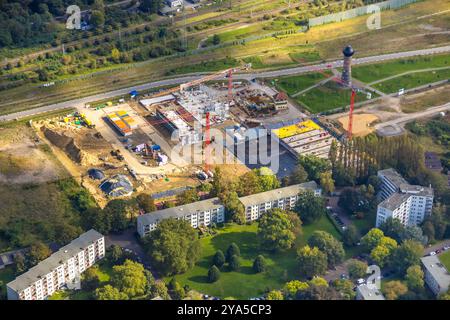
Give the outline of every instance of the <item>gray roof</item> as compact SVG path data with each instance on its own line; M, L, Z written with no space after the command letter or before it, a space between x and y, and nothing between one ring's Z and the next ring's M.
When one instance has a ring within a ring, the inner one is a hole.
M407 201L408 198L411 197L411 194L397 193L395 193L380 203L379 206L387 209L392 211L399 207L403 202Z
M202 212L223 207L218 197L209 199L188 204L171 208L160 210L145 214L137 217L137 220L144 225L147 225L159 222L159 221L170 218L181 218L187 215L198 212Z
M379 290L375 288L373 289L368 287L367 284L362 284L357 287L357 289L359 293L363 298L365 300L385 300L384 296L383 295Z
M419 185L401 184L400 187L401 192L413 194L419 196L433 196L433 188L421 186Z
M400 185L404 184L408 184L408 183L397 171L392 168L388 168L390 169L379 170L378 173L383 175L387 178L398 188L400 188Z
M433 255L435 256L428 256L421 258L422 263L424 267L432 276L439 285L439 286L445 290L450 287L450 274L445 267L440 261L438 257L439 256Z
M316 181L307 182L286 187L272 190L239 198L242 204L246 207L253 205L255 205L269 201L273 201L273 200L285 198L294 196L305 190L310 190L315 191L318 187Z
M19 276L14 280L6 285L17 292L19 292L27 288L42 277L53 271L64 262L73 257L81 251L96 241L103 237L103 235L92 229L84 233L67 245L63 247L58 251L29 270L25 273Z

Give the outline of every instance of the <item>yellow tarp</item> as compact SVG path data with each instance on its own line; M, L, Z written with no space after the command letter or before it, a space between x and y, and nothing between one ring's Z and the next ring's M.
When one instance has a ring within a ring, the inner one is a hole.
M313 130L317 130L322 128L321 127L311 120L306 120L308 121L300 122L298 123L293 125L282 127L278 129L274 129L273 132L276 135L281 139L308 132Z

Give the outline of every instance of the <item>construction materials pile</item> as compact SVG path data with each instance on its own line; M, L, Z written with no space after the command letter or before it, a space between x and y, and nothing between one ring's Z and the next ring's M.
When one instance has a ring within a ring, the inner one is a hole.
M106 117L111 124L124 136L127 136L132 134L132 130L137 128L138 126L133 118L127 114L127 112L122 110L118 110L120 111L109 113Z

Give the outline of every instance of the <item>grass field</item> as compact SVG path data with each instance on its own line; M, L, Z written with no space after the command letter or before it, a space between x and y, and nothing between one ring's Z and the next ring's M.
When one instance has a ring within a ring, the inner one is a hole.
M448 80L450 77L450 68L444 69L432 71L428 71L410 74L405 75L401 76L385 81L375 84L374 87L388 94L397 92L400 88L410 89L422 86L428 84L444 80Z
M352 76L363 82L369 83L407 72L431 68L437 68L450 66L450 55L442 55L419 57L406 59L402 59L388 62L358 66L352 67Z
M308 88L312 86L332 75L332 73L328 71L323 72L325 73L310 73L302 75L296 76L283 77L275 80L276 86L280 89L284 91L289 95L292 95Z
M412 113L424 110L430 107L437 106L444 104L450 101L450 84L430 90L420 94L409 96L411 95L407 95L401 98L401 108L402 112L408 113Z
M450 251L447 251L439 256L439 259L449 272L450 270Z
M350 104L351 92L350 90L341 88L337 83L330 81L320 86L310 90L299 96L295 100L302 105L312 113L318 113L338 108L342 108ZM365 94L361 93L358 93L355 99L355 103L366 101L368 100ZM376 97L376 94L372 93L372 98Z
M263 251L259 246L256 233L257 229L257 223L250 225L230 225L218 230L217 236L201 238L202 257L193 269L184 274L176 276L177 281L184 285L188 285L193 289L203 293L224 298L231 297L245 299L262 295L268 290L282 287L285 282L298 277L295 249L279 253L271 253ZM239 245L241 253L241 268L238 272L228 271L226 265L222 268L220 280L212 284L207 282L207 272L211 265L212 258L216 251L220 249L224 252L232 241ZM327 218L323 217L320 221L312 225L303 227L303 234L297 238L297 246L303 246L314 230L324 230L339 238L338 232ZM255 274L252 269L253 261L258 254L263 254L268 263L268 272ZM172 278L168 277L167 282Z

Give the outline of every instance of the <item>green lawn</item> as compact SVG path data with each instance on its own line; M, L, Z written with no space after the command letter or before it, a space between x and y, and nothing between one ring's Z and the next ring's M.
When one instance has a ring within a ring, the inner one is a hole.
M167 72L167 75L185 74L186 73L203 72L218 71L223 70L234 67L238 66L238 60L231 58L225 58L225 59L206 61L202 63L198 64L185 65L171 70Z
M386 93L391 93L398 92L398 90L402 88L406 89L410 89L425 85L431 83L437 82L443 80L450 79L450 68L446 69L409 74L398 77L379 83L375 84L374 87Z
M193 289L203 293L223 298L230 297L245 299L262 295L268 290L282 287L285 282L298 278L295 248L281 253L271 253L263 251L259 246L256 233L257 229L257 223L249 225L238 225L232 224L218 230L216 236L201 238L202 256L194 268L184 274L176 276L177 281L183 285L188 285ZM212 257L218 249L225 251L232 241L239 245L241 252L241 268L239 272L228 271L226 266L222 267L221 278L213 284L207 282L207 272L211 265ZM297 240L297 245L304 245L314 230L323 230L329 232L340 239L339 234L326 216L313 225L305 226L302 234ZM252 269L253 260L259 254L263 254L268 263L268 272L259 274L255 274ZM165 281L170 281L171 277L167 277Z
M350 104L351 91L349 89L343 88L337 83L332 81L330 81L316 88L312 89L297 97L296 96L296 101L307 108L311 113L318 113L338 108L342 108ZM355 103L369 100L364 93L358 93L355 99ZM372 93L372 98L378 96L374 93Z
M279 81L275 81L277 88L278 88L286 92L287 94L292 95L296 93L306 89L314 85L323 80L327 77L333 75L328 70L323 73L308 73L303 75L284 77L277 79Z
M6 300L6 284L13 280L14 280L15 276L14 275L14 269L12 266L8 266L3 269L0 270L0 300Z
M352 69L352 76L363 82L369 83L392 76L410 71L419 70L429 68L434 68L450 66L450 54L440 55L413 58L396 60L389 62L380 63L358 66L354 66Z
M449 272L450 270L450 251L447 251L439 256L439 258L442 263L446 268Z

